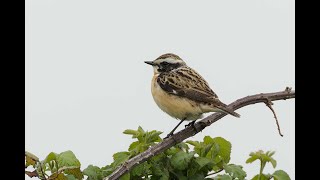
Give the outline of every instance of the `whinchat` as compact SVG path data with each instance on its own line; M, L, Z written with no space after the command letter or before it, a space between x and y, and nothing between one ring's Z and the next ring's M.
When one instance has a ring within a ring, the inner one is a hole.
M240 115L227 107L224 103L219 100L216 94L209 86L203 77L194 70L186 65L186 63L178 56L172 53L168 53L162 55L153 61L145 61L145 63L153 66L154 71L154 75L152 79L151 90L153 98L159 108L174 118L181 120L177 126L169 133L167 137L171 136L181 123L186 120L193 121L189 124L193 125L195 121L203 116L203 113L214 112L222 112L230 114L236 117L240 117Z

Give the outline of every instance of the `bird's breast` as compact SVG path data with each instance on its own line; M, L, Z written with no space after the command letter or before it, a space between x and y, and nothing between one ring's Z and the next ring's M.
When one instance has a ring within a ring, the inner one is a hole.
M200 118L203 112L202 111L199 104L198 103L188 99L174 95L170 94L166 92L158 85L157 80L158 75L155 75L152 80L151 86L152 95L155 101L159 108L171 116L178 119L195 120Z

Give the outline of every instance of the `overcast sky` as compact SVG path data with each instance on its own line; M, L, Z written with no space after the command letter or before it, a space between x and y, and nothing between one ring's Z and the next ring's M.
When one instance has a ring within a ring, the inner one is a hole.
M71 149L82 163L81 170L90 165L104 166L111 163L113 153L126 150L133 140L127 135L121 133L126 129L136 129L140 125L146 130L155 130L163 131L162 138L179 122L160 110L151 97L151 80L153 73L152 68L142 62L153 60L162 54L170 52L179 55L191 67L197 70L208 82L210 86L218 95L220 100L228 104L238 98L259 93L281 91L287 86L295 88L294 39L294 0L232 0L218 1L214 0L194 1L179 0L175 1L152 1L147 0L123 1L45 0L26 0L26 149L43 159L52 151L59 153ZM274 157L278 162L277 169L283 169L295 180L295 100L275 101L274 105L284 137L279 136L273 114L264 104L256 104L237 110L241 116L240 120L228 115L189 140L201 140L207 135L213 137L222 136L232 143L231 163L243 165L249 179L259 172L259 163L245 164L250 152L260 150L276 150ZM265 173L275 172L271 166L267 164Z

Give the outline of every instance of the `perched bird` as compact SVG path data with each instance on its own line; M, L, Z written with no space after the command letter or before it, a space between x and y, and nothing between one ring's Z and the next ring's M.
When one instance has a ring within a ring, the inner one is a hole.
M181 123L186 120L193 121L188 125L193 125L196 120L202 117L203 113L212 112L222 112L230 114L236 117L240 117L240 115L227 107L226 105L219 100L217 95L209 86L205 79L199 75L196 71L186 65L186 63L178 56L172 53L168 53L162 55L153 61L145 61L145 63L153 66L154 71L154 75L152 79L151 88L152 95L159 108L171 116L180 120L179 124L168 134L166 138L171 136Z

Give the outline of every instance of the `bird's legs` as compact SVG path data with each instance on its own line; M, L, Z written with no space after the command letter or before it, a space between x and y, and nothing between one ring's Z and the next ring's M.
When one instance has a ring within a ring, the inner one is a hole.
M178 127L185 119L185 118L181 120L175 127L164 139L168 138L173 135L174 132Z

